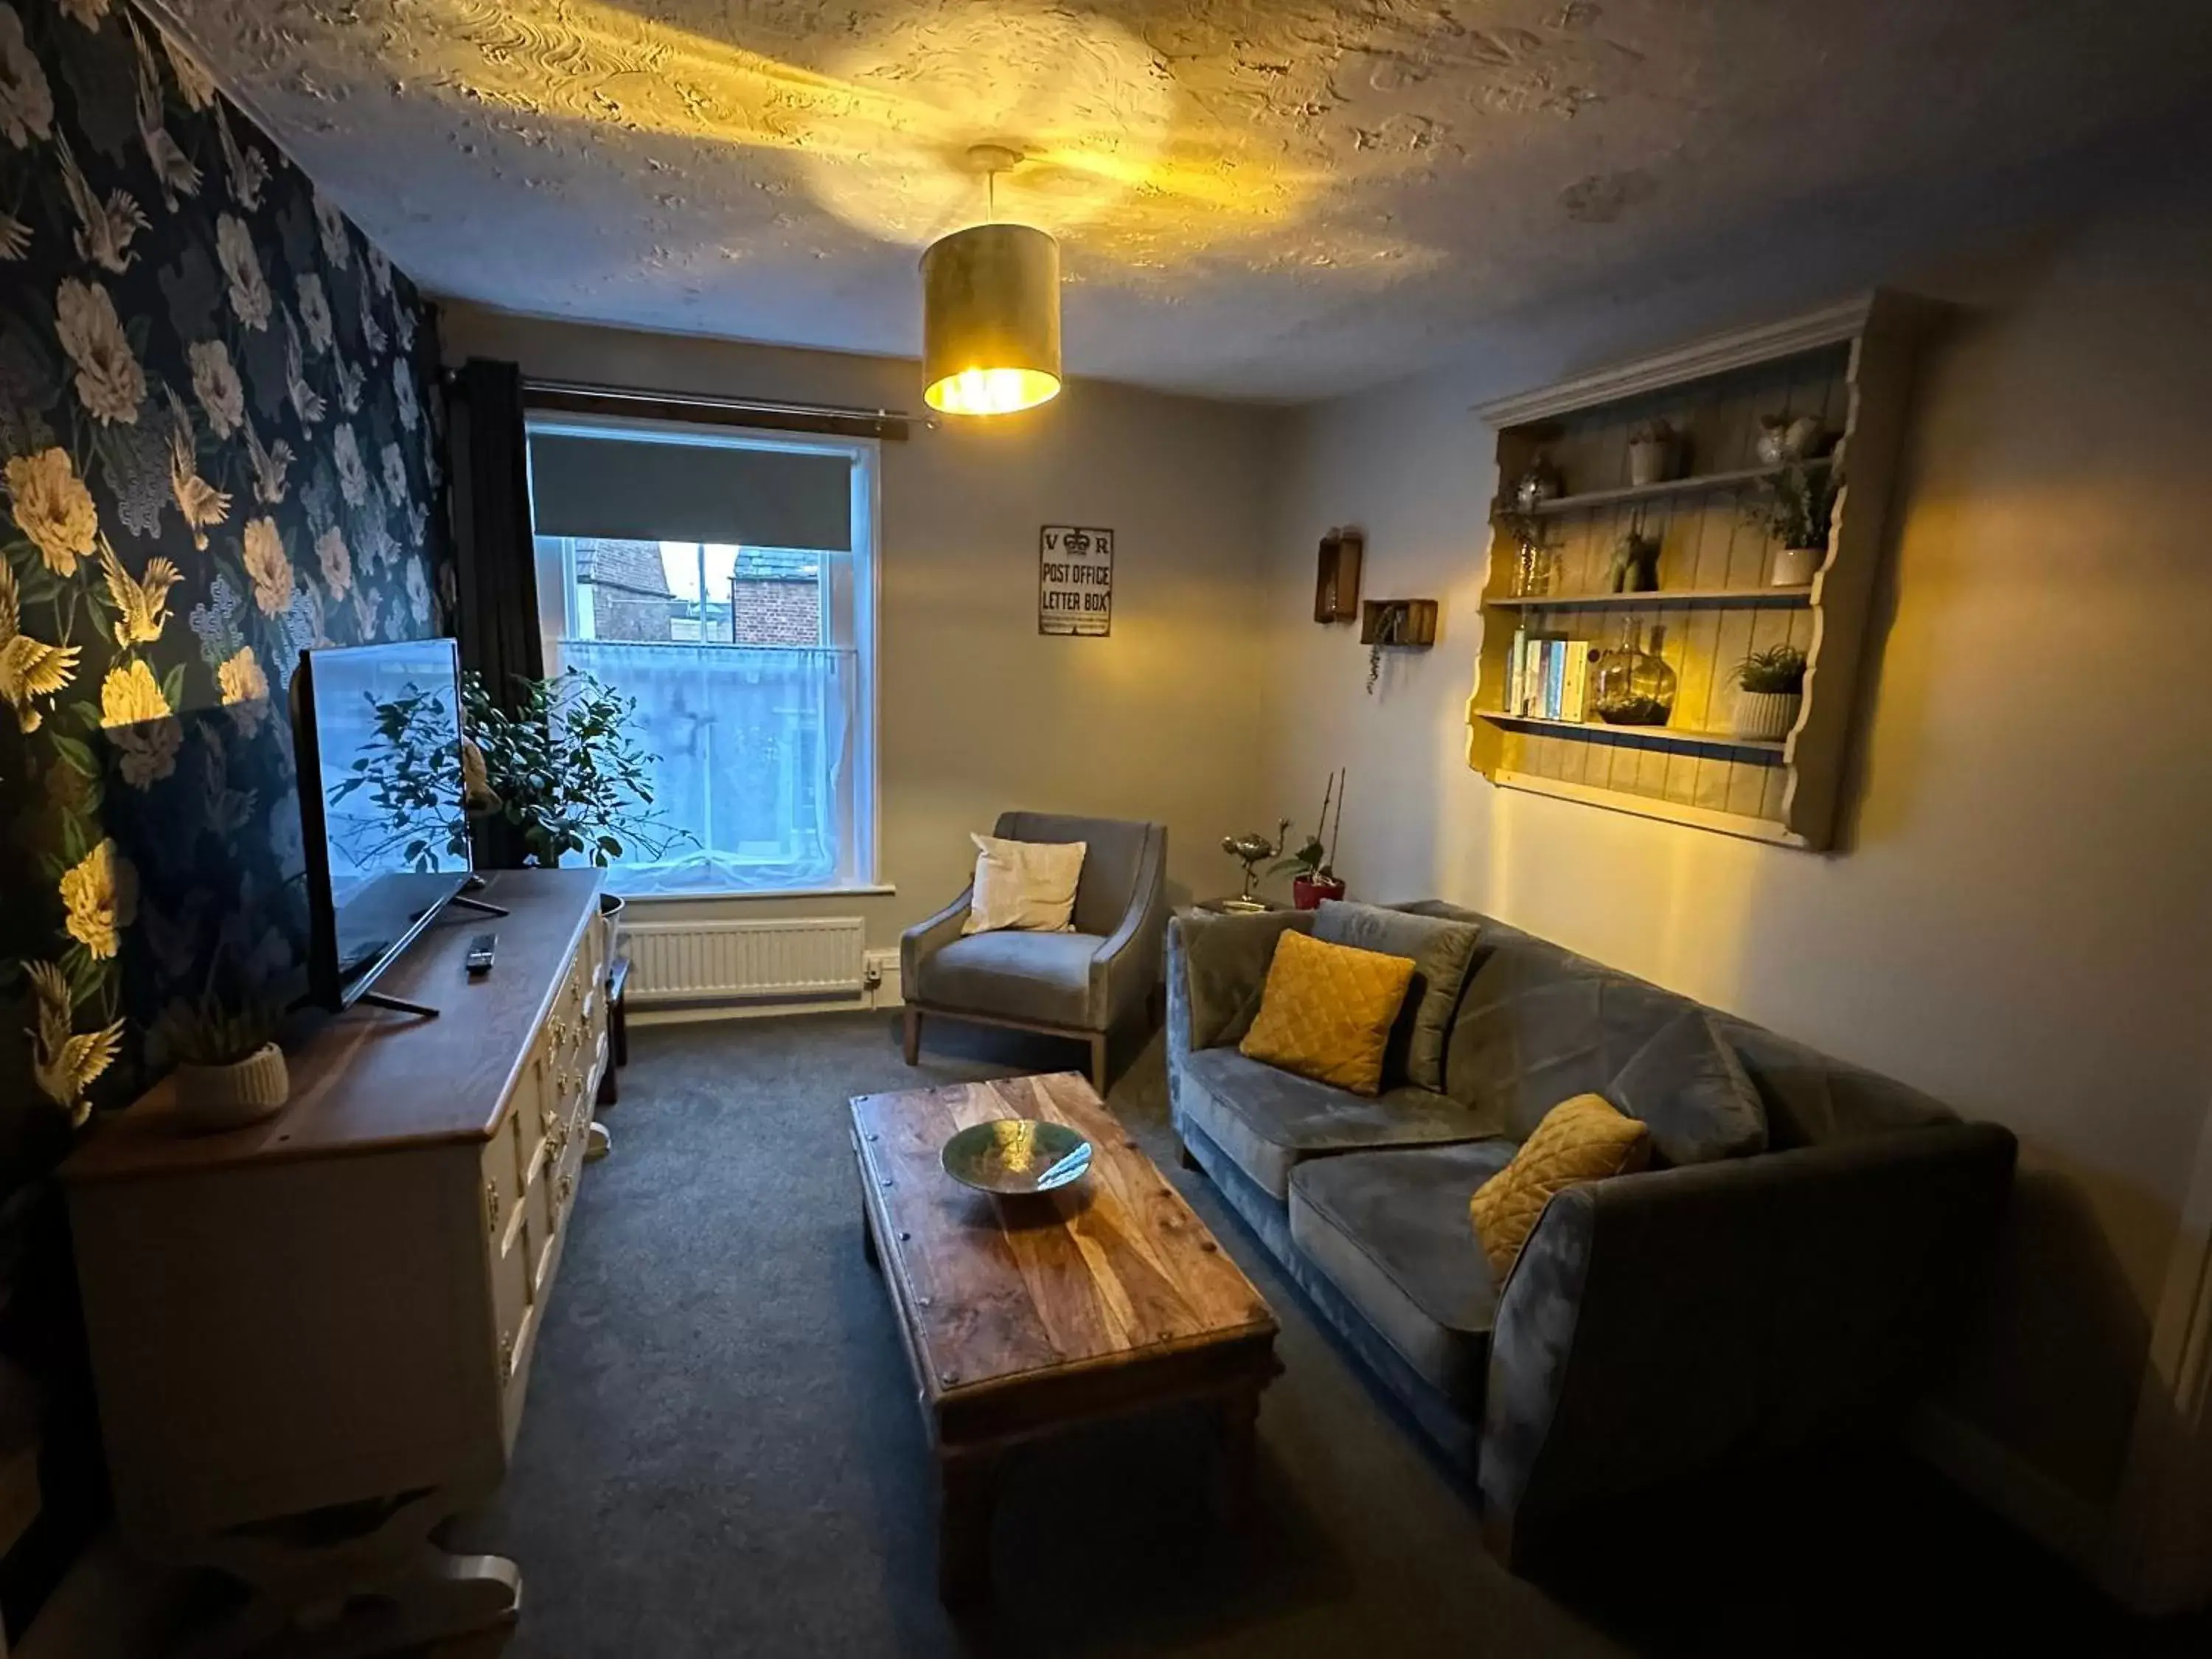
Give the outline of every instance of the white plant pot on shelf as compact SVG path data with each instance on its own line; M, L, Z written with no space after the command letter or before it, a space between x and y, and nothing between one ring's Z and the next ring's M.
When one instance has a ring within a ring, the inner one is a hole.
M1641 488L1671 480L1674 477L1678 441L1672 437L1656 439L1632 440L1630 445L1630 478L1632 486Z
M180 1126L196 1131L216 1131L238 1127L264 1120L282 1109L289 1098L289 1073L282 1050L270 1042L243 1060L226 1065L209 1066L181 1063L175 1067L175 1115Z
M1802 693L1757 693L1738 690L1734 704L1732 729L1737 738L1777 741L1785 738L1796 725L1802 701Z
M1819 546L1781 549L1777 551L1770 582L1775 586L1798 586L1809 585L1824 561L1827 549Z

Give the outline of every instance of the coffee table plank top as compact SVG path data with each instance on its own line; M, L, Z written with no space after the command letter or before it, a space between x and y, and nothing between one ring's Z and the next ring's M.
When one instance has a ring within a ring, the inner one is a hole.
M1077 1369L1133 1364L1203 1346L1274 1333L1276 1322L1263 1299L1079 1073L1067 1073L856 1097L851 1103L857 1146L878 1217L880 1252L916 1346L925 1387L935 1397L983 1390ZM942 1146L959 1128L1010 1116L1049 1119L1071 1127L1093 1143L1094 1158L1086 1179L1049 1194L1002 1200L962 1187L941 1170Z

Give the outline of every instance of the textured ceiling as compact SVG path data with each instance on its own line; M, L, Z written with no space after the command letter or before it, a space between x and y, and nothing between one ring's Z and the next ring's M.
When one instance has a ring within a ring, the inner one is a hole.
M1085 6L1000 0L162 0L155 6L394 258L433 291L533 313L904 356L919 348L915 256L928 239L983 216L984 187L964 158L979 141L1012 146L1027 159L996 183L998 211L1063 237L1068 363L1075 372L1206 393L1297 399L1405 374L1571 296L1619 299L1711 265L1816 247L1818 273L1870 281L1907 226L1933 230L2034 163L2182 108L2212 86L2212 5L2082 0L1197 0Z

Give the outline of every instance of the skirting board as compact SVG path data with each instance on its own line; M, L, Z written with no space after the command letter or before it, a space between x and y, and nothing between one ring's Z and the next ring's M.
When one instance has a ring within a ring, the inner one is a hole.
M2107 1583L2111 1516L2055 1481L1957 1413L1925 1402L1912 1413L1906 1425L1906 1440L1914 1450L1972 1498L2100 1584Z
M857 996L835 996L793 1001L767 1000L641 1006L628 1011L628 1024L634 1027L731 1020L808 1013L847 1012L896 1009L902 1006L900 960L896 949L868 950L864 961L872 985Z

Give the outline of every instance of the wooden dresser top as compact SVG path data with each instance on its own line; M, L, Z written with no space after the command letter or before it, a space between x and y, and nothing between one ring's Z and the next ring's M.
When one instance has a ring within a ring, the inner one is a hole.
M504 919L449 908L376 982L378 991L439 1008L435 1020L362 1006L323 1020L302 1042L287 1042L291 1100L276 1116L245 1128L214 1134L182 1133L173 1121L173 1085L165 1079L124 1112L106 1115L62 1170L65 1181L88 1182L488 1138L497 1125L503 1103L596 908L602 872L584 868L491 872L480 898L511 910ZM469 981L463 963L472 938L486 930L497 933L495 968L482 981Z

